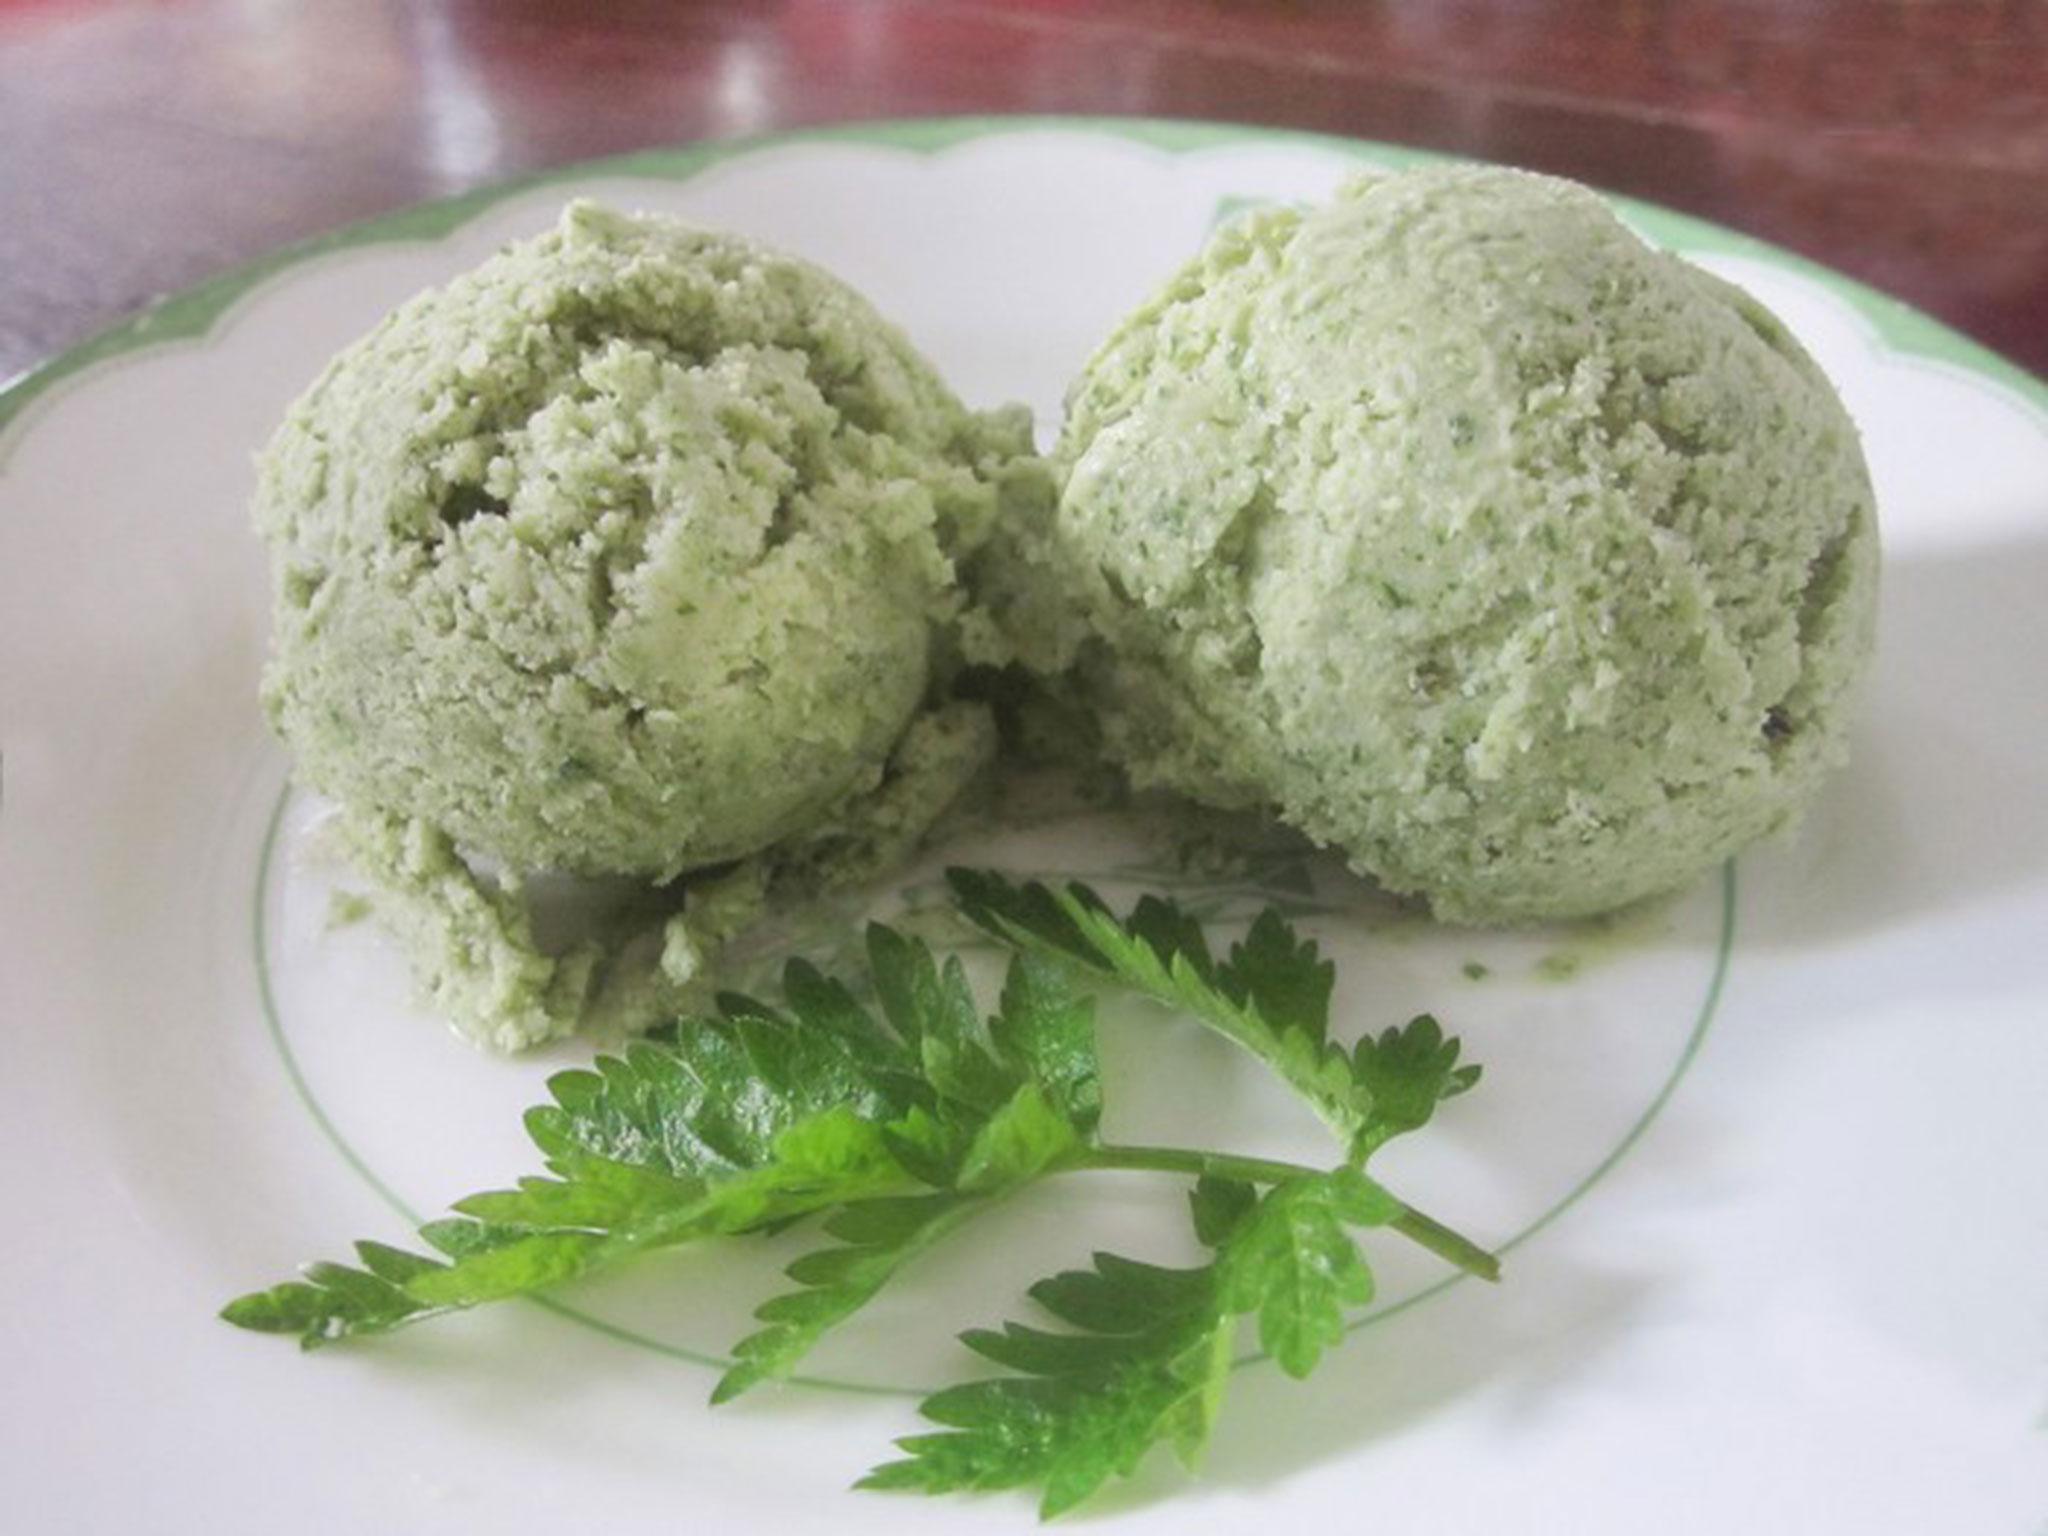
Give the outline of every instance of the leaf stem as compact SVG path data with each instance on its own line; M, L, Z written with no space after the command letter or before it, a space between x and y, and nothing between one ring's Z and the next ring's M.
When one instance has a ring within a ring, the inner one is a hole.
M1305 1165L1197 1150L1137 1145L1101 1144L1083 1151L1072 1166L1085 1169L1153 1171L1230 1178L1252 1183L1270 1184L1325 1171Z
M1424 1213L1403 1203L1401 1211L1389 1225L1411 1240L1462 1271L1489 1282L1499 1282L1501 1271L1498 1258L1469 1239Z
M1230 1178L1257 1184L1272 1184L1325 1171L1301 1164L1197 1150L1138 1145L1101 1144L1081 1152L1067 1167L1073 1170L1122 1170L1151 1171ZM1404 1202L1389 1225L1402 1235L1464 1272L1493 1283L1500 1278L1499 1259L1466 1237Z

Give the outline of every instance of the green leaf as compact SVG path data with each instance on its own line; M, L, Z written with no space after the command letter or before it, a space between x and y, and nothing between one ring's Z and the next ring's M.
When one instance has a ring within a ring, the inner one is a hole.
M551 1160L578 1152L680 1176L705 1176L758 1166L769 1157L775 1137L794 1123L829 1108L845 1107L866 1118L891 1119L919 1101L916 1062L898 1045L877 1063L872 1049L855 1048L840 1031L787 1019L760 1005L729 997L722 1000L735 1011L723 1018L686 1020L672 1045L634 1044L622 1056L599 1058L593 1070L558 1073L547 1085L556 1103L527 1112L530 1137Z
M964 976L958 970L942 977L938 964L927 946L879 923L868 926L867 953L876 994L895 1033L915 1051L925 1034L934 1032L955 1039L973 1038L978 1020L973 997L964 991Z
M451 1264L418 1276L405 1287L407 1294L423 1306L441 1310L466 1308L523 1294L545 1290L588 1272L609 1257L605 1235L572 1230L555 1232L537 1231L516 1235L501 1245L480 1248ZM358 1322L349 1332L377 1331L364 1329ZM309 1276L316 1276L322 1265L308 1269Z
M779 1225L836 1206L943 1190L999 1195L1043 1173L1087 1140L1099 1111L1090 1008L1046 961L1014 966L1001 1012L985 1026L957 958L941 966L926 946L876 924L868 942L886 1026L840 984L799 960L785 970L786 1011L737 994L720 997L721 1016L684 1020L671 1044L641 1043L549 1080L552 1103L529 1111L525 1122L548 1173L456 1202L456 1215L421 1230L446 1263L377 1244L360 1250L365 1266L315 1265L301 1279L234 1301L222 1315L240 1327L295 1334L309 1346L387 1330L431 1315L547 1289L664 1247Z
M764 1381L786 1376L824 1333L864 1305L906 1264L985 1206L986 1202L946 1193L867 1201L845 1207L826 1221L824 1230L841 1244L807 1254L788 1267L786 1273L804 1289L767 1300L753 1315L767 1325L734 1347L735 1362L715 1386L711 1401L720 1404Z
M916 1052L921 1075L942 1098L975 1112L991 1112L1007 1098L1018 1079L992 1055L971 988L957 956L940 966L927 946L876 923L868 931L868 953L877 995L891 1024Z
M892 1103L920 1097L915 1060L898 1038L857 1001L845 984L825 976L800 958L786 965L783 986L791 1010L806 1031L825 1030L835 1034L872 1083L892 1090Z
M1057 892L1035 882L1018 886L993 873L954 869L947 874L965 917L995 937L1028 953L1058 957L1090 974L1123 984L1191 1014L1255 1055L1294 1089L1345 1142L1350 1162L1361 1163L1387 1139L1425 1125L1439 1101L1473 1086L1480 1069L1457 1065L1459 1046L1427 1014L1375 1038L1368 1036L1349 1054L1327 1038L1335 968L1270 907L1221 963L1213 961L1198 922L1170 901L1147 895L1121 921L1093 890L1077 883Z
M990 1034L1000 1055L1041 1087L1050 1103L1083 1135L1093 1131L1100 1119L1102 1104L1093 999L1076 987L1070 965L1031 952L1014 956L1007 973L998 1014L989 1023Z
M1315 941L1300 938L1275 909L1269 907L1255 920L1244 941L1234 947L1216 979L1225 993L1256 1008L1261 1016L1284 1028L1297 1030L1319 1044L1326 1038L1335 976L1334 964L1322 959Z
M326 1263L308 1266L305 1280L285 1283L238 1298L221 1310L220 1317L244 1329L297 1336L306 1349L318 1348L350 1333L384 1331L438 1309L408 1293L403 1281L440 1267L428 1260L377 1244L358 1244L365 1269ZM390 1255L402 1257L408 1272L401 1278Z
M1213 1269L1172 1270L1098 1253L1093 1270L1067 1272L1032 1288L1041 1305L1081 1333L1050 1333L1016 1324L963 1336L970 1349L1020 1374L966 1384L934 1394L921 1405L921 1413L947 1430L899 1440L907 1457L874 1469L860 1487L937 1492L1034 1486L1041 1490L1040 1513L1049 1519L1085 1500L1112 1476L1129 1476L1155 1443L1170 1442L1189 1458L1199 1454L1229 1357L1215 1342L1221 1326Z
M1436 1020L1426 1013L1413 1019L1404 1027L1386 1029L1378 1038L1368 1035L1358 1041L1351 1061L1354 1075L1370 1094L1371 1111L1357 1138L1362 1153L1371 1151L1394 1137L1426 1126L1441 1101L1469 1090L1482 1075L1479 1065L1457 1065L1462 1045L1455 1037L1446 1038Z
M469 1219L438 1222L421 1234L451 1256L445 1265L379 1245L363 1254L381 1273L330 1264L309 1266L305 1279L235 1302L224 1314L228 1321L265 1331L298 1333L309 1346L356 1334L377 1333L434 1314L546 1290L654 1249L752 1229L834 1205L902 1190L913 1184L880 1128L837 1106L782 1131L761 1167L710 1179L689 1179L579 1153L554 1160L560 1177L526 1179L515 1189L470 1196L456 1206Z
M1123 921L1090 889L1076 883L1057 893L1035 882L1019 887L995 874L955 869L947 873L964 915L993 936L1022 949L1052 955L1188 1012L1267 1063L1349 1144L1368 1122L1371 1096L1355 1079L1346 1053L1326 1039L1332 972L1312 942L1301 940L1279 914L1268 911L1220 967L1212 960L1198 923L1172 902L1149 896L1141 899Z
M1358 1166L1388 1138L1417 1128L1478 1075L1427 1015L1343 1051L1329 1039L1333 972L1316 947L1269 910L1218 960L1193 916L1169 901L1147 896L1122 920L1082 885L1061 892L955 871L963 912L1016 949L995 1014L983 1018L960 962L879 924L867 936L878 1016L848 987L800 961L786 968L781 1004L727 993L712 1016L679 1020L672 1040L646 1041L549 1080L550 1100L525 1118L545 1171L457 1202L452 1215L419 1229L430 1254L362 1242L354 1264L314 1263L299 1279L236 1299L221 1314L239 1327L297 1336L307 1348L562 1284L675 1244L780 1228L821 1211L829 1243L788 1266L795 1289L763 1303L713 1401L790 1372L816 1342L971 1215L1054 1171L1093 1167L1201 1172L1189 1210L1210 1262L1178 1270L1107 1254L1030 1287L1055 1328L1013 1322L963 1338L1003 1374L933 1395L922 1408L939 1430L900 1441L905 1458L876 1469L864 1486L928 1490L1036 1486L1046 1516L1073 1508L1164 1443L1193 1468L1218 1422L1241 1318L1289 1374L1305 1375L1342 1335L1346 1310L1370 1299L1374 1280L1351 1231L1382 1223L1474 1274L1497 1276L1491 1254L1380 1188ZM1187 1011L1265 1061L1343 1135L1348 1162L1328 1173L1219 1151L1096 1145L1103 1095L1086 977L1123 984Z
M524 1178L514 1190L481 1193L457 1201L453 1209L487 1224L507 1227L579 1229L595 1233L639 1224L672 1209L701 1201L707 1188L706 1181L613 1161L585 1153L566 1153L551 1162L566 1178Z
M1401 1205L1354 1169L1344 1168L1279 1184L1245 1213L1227 1238L1220 1267L1222 1303L1232 1314L1256 1314L1259 1343L1291 1377L1306 1377L1326 1350L1342 1340L1346 1309L1370 1302L1375 1289L1372 1275L1347 1226L1384 1224L1400 1213Z
M1343 1333L1345 1308L1371 1299L1373 1278L1347 1228L1387 1223L1404 1207L1356 1169L1344 1167L1277 1183L1262 1196L1242 1181L1204 1177L1190 1195L1197 1236L1216 1253L1210 1265L1170 1269L1098 1252L1090 1269L1063 1272L1030 1288L1033 1299L1068 1329L1054 1332L1014 1322L962 1335L971 1350L1014 1373L947 1389L928 1397L919 1411L945 1430L900 1439L906 1458L877 1467L860 1486L939 1492L1033 1486L1041 1490L1040 1514L1049 1519L1088 1498L1113 1476L1131 1475L1152 1447L1165 1442L1190 1469L1197 1464L1216 1422L1229 1376L1237 1317L1255 1315L1262 1344L1291 1376L1305 1376Z
M1221 1247L1257 1204L1258 1196L1255 1186L1237 1179L1209 1176L1202 1176L1190 1194L1191 1213L1198 1241L1212 1248Z
M955 1175L956 1187L974 1192L1017 1186L1054 1166L1081 1145L1082 1137L1076 1126L1048 1103L1043 1090L1035 1082L1026 1082L977 1130Z

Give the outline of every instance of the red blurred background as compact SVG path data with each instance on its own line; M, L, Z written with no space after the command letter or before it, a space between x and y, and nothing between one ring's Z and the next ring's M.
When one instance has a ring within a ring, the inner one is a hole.
M1261 122L1384 139L1552 170L1713 218L1799 250L1907 298L2037 370L2048 369L2048 3L2035 0L844 0L709 4L677 0L333 0L0 0L0 378L70 343L152 298L279 244L357 218L541 166L652 145L852 118L986 112L1138 114Z

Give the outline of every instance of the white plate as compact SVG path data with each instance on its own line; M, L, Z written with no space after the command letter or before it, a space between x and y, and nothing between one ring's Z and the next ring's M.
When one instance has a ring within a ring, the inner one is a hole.
M1403 152L1296 136L1158 124L924 123L638 156L397 216L182 296L0 397L0 1013L12 1254L0 1275L0 1474L11 1528L27 1531L960 1531L1028 1522L1022 1497L940 1502L841 1491L917 1422L904 1390L972 1372L954 1329L1027 1313L1023 1285L1103 1244L1166 1260L1183 1253L1172 1181L1131 1176L1028 1198L962 1250L936 1257L811 1362L818 1379L880 1391L792 1385L713 1412L703 1362L739 1335L789 1247L682 1255L541 1306L506 1306L314 1359L214 1321L220 1302L364 1235L404 1240L405 1217L532 1167L515 1114L575 1049L513 1062L481 1058L409 1004L404 976L375 930L328 928L328 880L253 699L268 617L262 556L246 521L251 451L325 357L403 297L545 223L572 192L744 230L824 262L897 317L972 402L1025 398L1051 432L1064 383L1103 329L1242 199L1320 196L1353 164ZM1752 289L1790 322L1839 383L1868 440L1888 542L1882 640L1854 757L1804 831L1619 930L1485 935L1398 923L1326 870L1311 926L1337 953L1346 1034L1435 1008L1489 1068L1484 1084L1384 1162L1390 1183L1508 1254L1504 1286L1464 1283L1382 1241L1378 1309L1305 1386L1260 1363L1240 1371L1203 1481L1188 1484L1163 1460L1098 1507L1134 1531L1709 1532L2020 1536L2048 1513L2048 390L1913 312L1767 247L1672 214L1627 206L1638 227ZM1273 1154L1315 1145L1291 1107L1207 1036L1137 1011L1108 1030L1113 1119L1126 1137L1202 1138ZM1112 828L1001 834L951 854L1146 885L1142 846ZM1259 889L1192 887L1190 896L1242 913Z

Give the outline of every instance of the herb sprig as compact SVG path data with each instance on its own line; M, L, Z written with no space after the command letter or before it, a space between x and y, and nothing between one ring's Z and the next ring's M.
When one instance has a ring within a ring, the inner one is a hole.
M1165 1442L1192 1469L1218 1420L1241 1321L1289 1376L1304 1377L1342 1336L1346 1312L1371 1300L1375 1278L1354 1234L1386 1227L1482 1279L1499 1277L1491 1254L1391 1194L1364 1170L1387 1140L1418 1129L1480 1074L1427 1014L1346 1048L1328 1036L1334 967L1270 909L1218 960L1195 920L1171 901L1147 896L1122 918L1085 886L1017 885L993 873L949 873L962 915L1014 950L994 1014L984 1017L961 964L880 923L868 928L866 956L878 1012L802 960L786 967L781 1006L727 994L713 1016L682 1020L672 1043L645 1042L549 1080L551 1100L525 1117L547 1173L456 1202L453 1216L419 1229L427 1254L361 1241L354 1264L324 1263L223 1309L228 1322L317 1347L559 1285L665 1248L821 1219L823 1243L786 1269L796 1288L766 1301L711 1395L716 1403L783 1376L919 1256L1005 1197L1046 1178L1096 1169L1149 1170L1192 1177L1190 1219L1208 1262L1173 1269L1105 1253L1028 1291L1059 1331L1012 1321L962 1338L1002 1373L930 1395L920 1409L940 1429L900 1440L903 1458L878 1467L861 1486L928 1493L1034 1486L1047 1518L1074 1507ZM1183 1011L1244 1048L1288 1084L1336 1133L1341 1157L1322 1169L1201 1149L1120 1145L1100 1138L1102 1094L1090 983L1129 987Z

